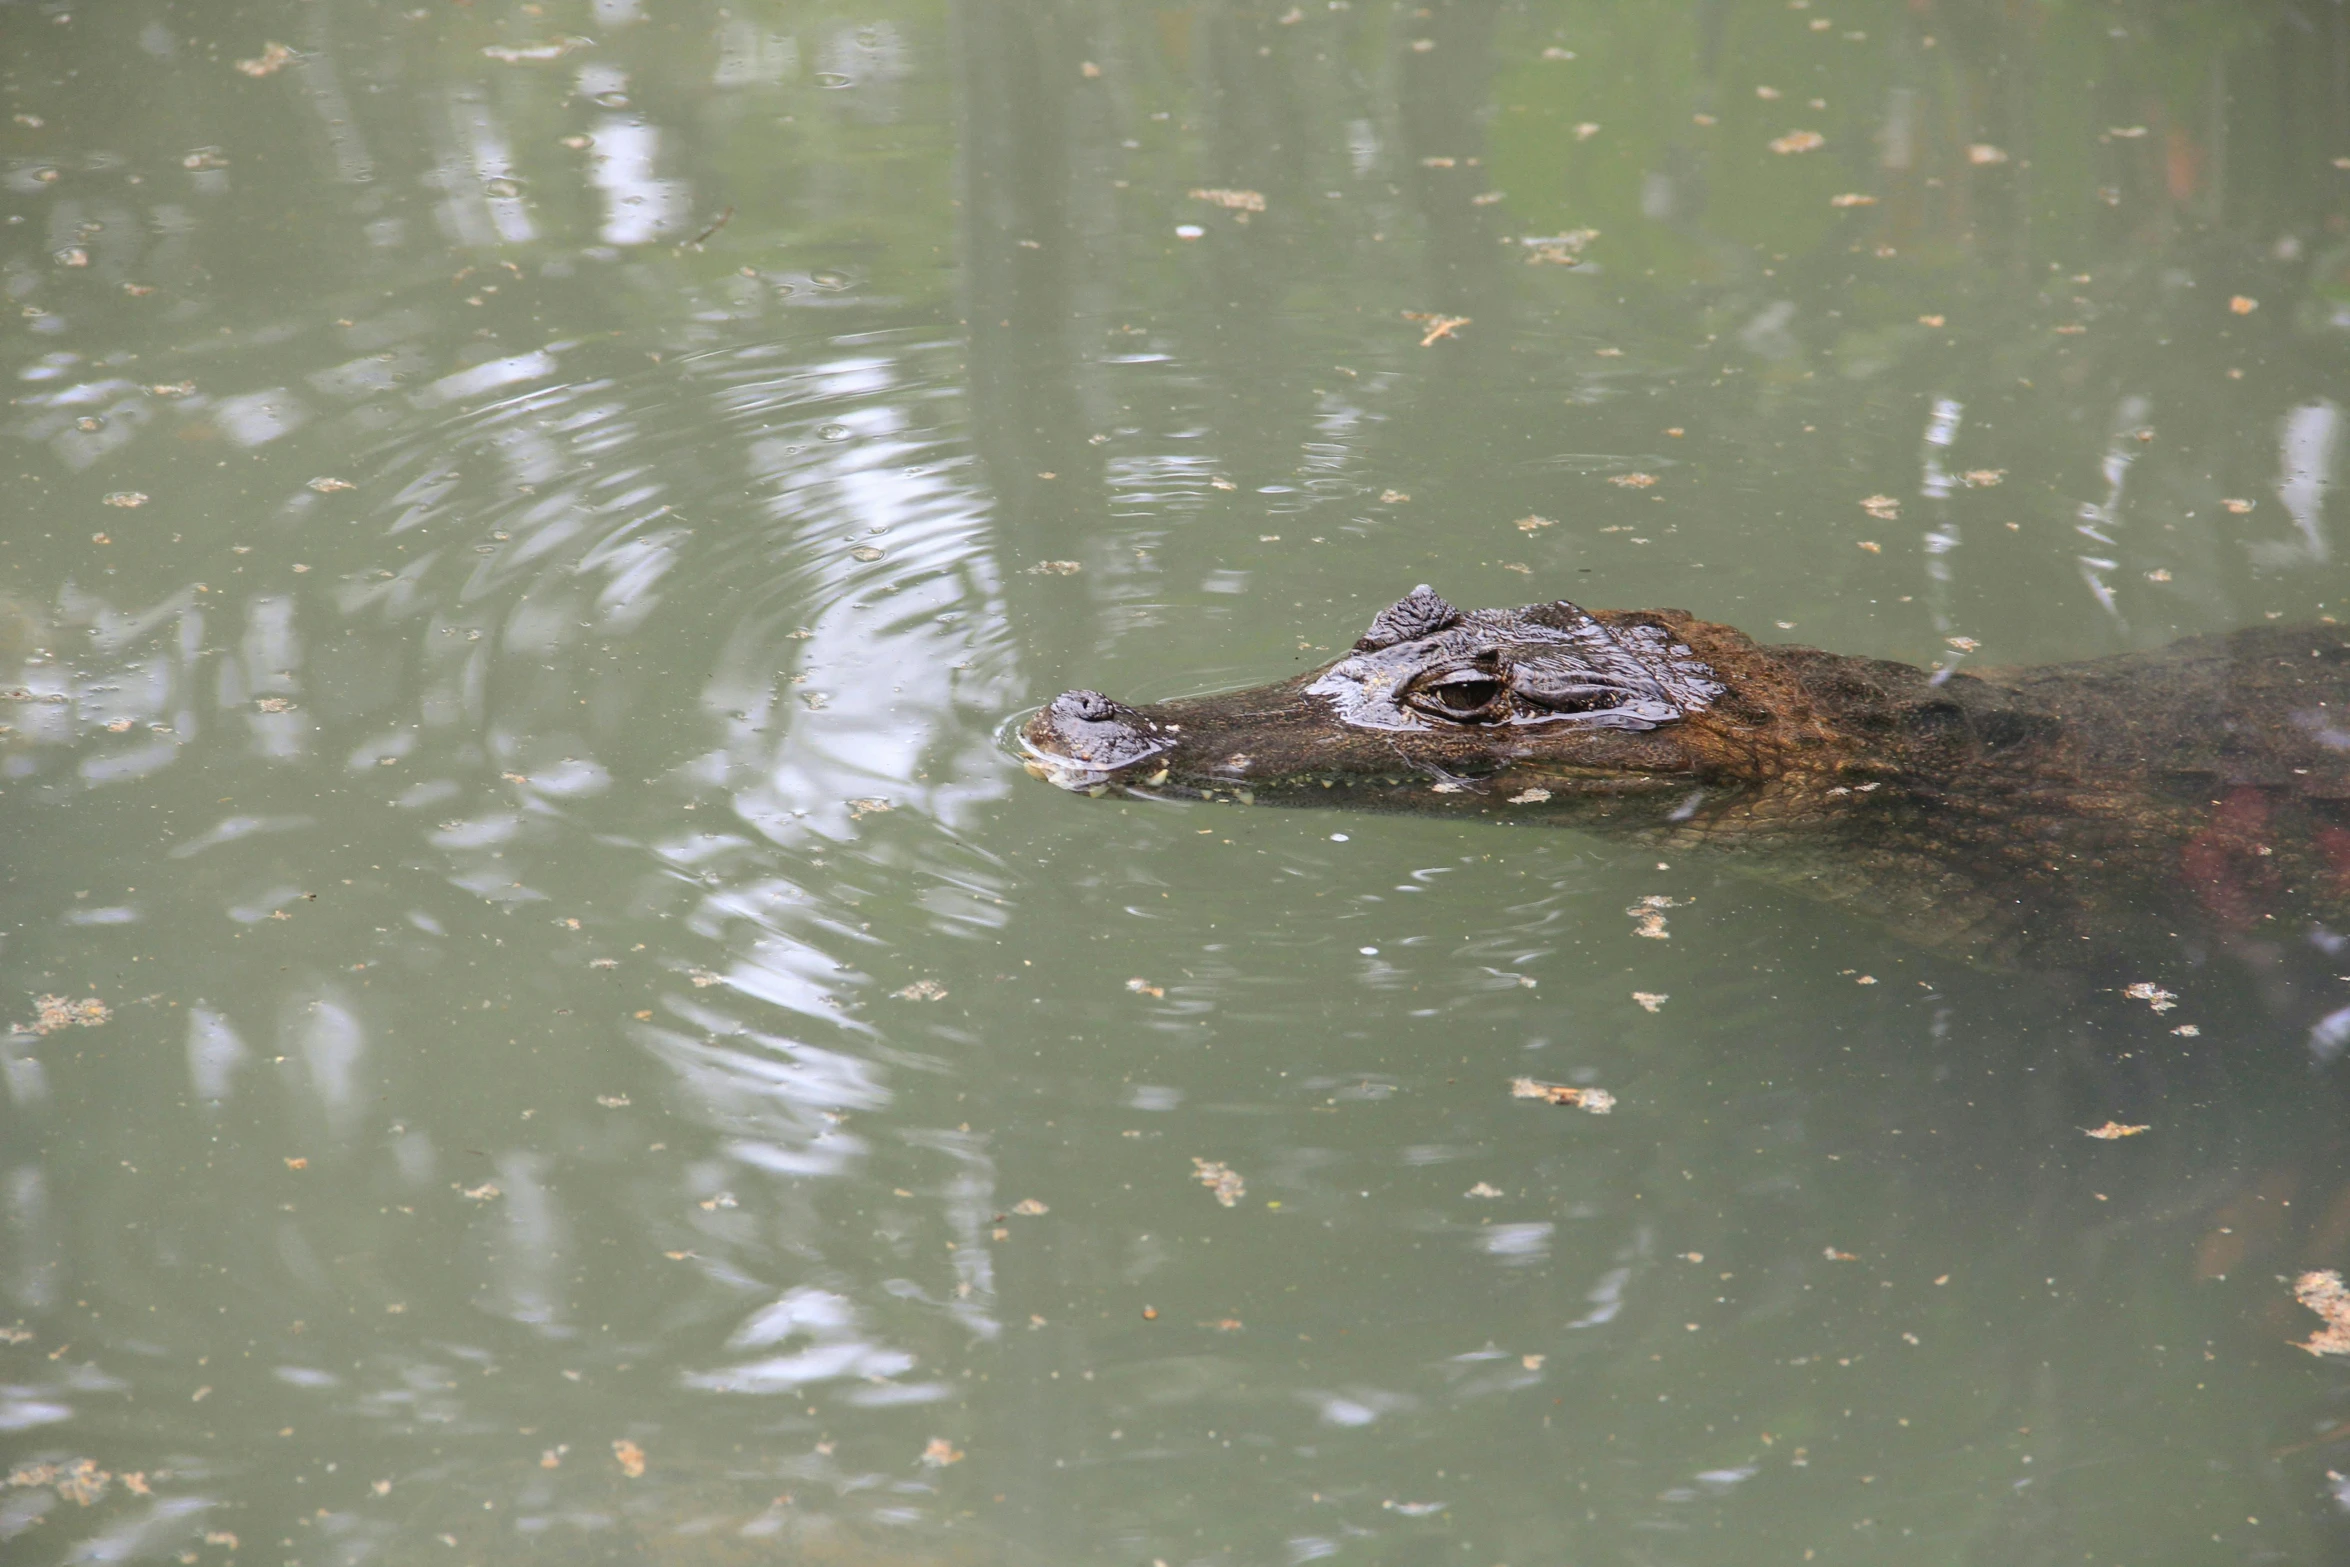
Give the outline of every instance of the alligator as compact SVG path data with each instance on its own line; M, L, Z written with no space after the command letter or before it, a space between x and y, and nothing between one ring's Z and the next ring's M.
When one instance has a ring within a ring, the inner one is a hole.
M1380 613L1343 658L1274 685L1134 707L1086 689L1063 693L1019 728L1025 763L1033 774L1079 793L1388 811L1585 829L1675 851L1721 851L1749 872L1881 922L1910 941L1989 968L2057 967L2194 933L2204 949L2350 932L2350 629L2329 624L2260 627L2112 657L2012 670L1931 669L1794 645L1767 645L1681 610L1587 611L1565 601L1464 613L1424 585Z

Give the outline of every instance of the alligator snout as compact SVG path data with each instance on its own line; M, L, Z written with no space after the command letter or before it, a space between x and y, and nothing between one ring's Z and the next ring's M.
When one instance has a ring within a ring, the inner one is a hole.
M1034 775L1068 789L1089 791L1107 784L1115 773L1171 748L1177 740L1170 727L1095 690L1073 690L1062 694L1022 727L1021 737L1029 753L1027 766Z

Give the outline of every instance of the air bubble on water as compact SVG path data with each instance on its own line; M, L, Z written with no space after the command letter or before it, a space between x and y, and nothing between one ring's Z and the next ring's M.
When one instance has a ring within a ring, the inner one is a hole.
M817 72L813 79L817 87L829 89L841 89L852 85L854 79L846 74L835 72Z
M816 433L820 439L833 442L849 440L853 433L849 426L835 422L819 426Z
M794 285L786 282L780 282L773 285L776 297L787 297L796 291Z
M1334 833L1330 835L1330 841L1337 842L1344 842L1349 841L1348 835L1344 833Z
M511 178L499 177L486 182L484 188L487 194L494 197L517 197L523 192L520 182Z
M810 281L819 288L836 290L848 288L851 280L847 274L834 270L826 269L810 273Z
M593 100L597 105L609 109L621 109L629 106L630 100L624 92L616 91L609 91L595 95Z

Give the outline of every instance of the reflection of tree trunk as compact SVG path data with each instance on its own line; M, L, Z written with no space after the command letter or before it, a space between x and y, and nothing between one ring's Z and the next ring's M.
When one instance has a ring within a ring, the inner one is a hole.
M1483 114L1491 98L1492 47L1500 0L1465 0L1411 20L1403 34L1398 107L1405 192L1419 216L1424 248L1423 294L1411 307L1427 314L1470 318L1456 337L1431 344L1419 416L1410 421L1418 465L1442 472L1451 453L1492 454L1492 387L1506 374L1515 307L1512 274L1504 269L1518 258L1501 246L1500 206L1475 201L1489 187Z
M1105 137L1083 135L1081 94L1093 91L1082 72L1084 31L1074 10L1049 0L962 0L956 11L961 94L961 229L973 436L997 499L997 551L1022 641L1047 655L1090 645L1091 638L1072 612L1084 599L1082 584L1022 573L1040 560L1088 562L1084 542L1104 509L1101 464L1091 445L1084 380L1091 363L1078 296L1091 236L1077 207L1080 164L1103 153Z
M1087 382L1100 355L1078 294L1091 275L1086 248L1107 236L1109 213L1084 210L1086 192L1107 195L1110 135L1087 122L1088 99L1102 89L1083 74L1088 20L1076 4L1052 0L958 0L954 13L959 81L960 229L971 436L994 494L995 552L1015 641L1039 671L1053 676L1074 668L1094 645L1098 574L1109 562L1088 540L1105 512L1105 483L1089 413L1107 400ZM976 1429L1034 1432L1036 1439L982 1457L989 1491L1001 1494L994 1524L1022 1557L1053 1561L1078 1556L1085 1523L1057 1505L1050 1433L1066 1431L1049 1376L1064 1335L1007 1333L992 1382L974 1397ZM999 1256L998 1301L1068 1299L1069 1289L1055 1252L1006 1250ZM1013 1186L1044 1177L1051 1156L1008 1147L999 1177ZM1086 575L1030 574L1046 561L1078 561Z
M1427 41L1433 48L1408 47L1402 59L1399 108L1409 191L1424 223L1429 297L1422 309L1475 317L1478 331L1464 338L1465 360L1484 363L1503 351L1512 292L1506 287L1496 225L1473 199L1488 187L1482 114L1490 99L1493 35L1500 6L1497 0L1450 5L1414 23L1406 34L1413 45ZM1446 362L1469 368L1462 355L1448 355Z
M1299 112L1310 95L1281 44L1286 40L1260 8L1227 4L1216 7L1203 18L1198 79L1207 151L1201 173L1207 186L1255 191L1267 197L1267 212L1224 219L1203 207L1199 220L1213 231L1204 243L1187 336L1208 382L1215 455L1230 476L1246 485L1289 478L1312 411L1312 394L1295 379L1303 368L1280 305L1292 272L1285 261L1306 228L1312 195L1305 187L1303 155L1308 132Z

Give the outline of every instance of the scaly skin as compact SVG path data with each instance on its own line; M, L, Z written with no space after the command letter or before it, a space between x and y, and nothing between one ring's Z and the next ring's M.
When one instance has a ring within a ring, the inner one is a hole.
M1671 849L1724 852L1767 879L1886 921L1911 940L1993 966L2069 962L2195 930L2222 939L2350 924L2350 631L2333 626L2271 627L2182 641L2157 651L2016 671L1934 677L1908 665L1756 643L1739 631L1673 610L1591 612L1558 603L1464 616L1424 590L1387 612L1348 659L1270 686L1131 709L1092 693L1068 692L1023 727L1031 771L1074 790L1392 811L1579 827ZM1465 720L1450 707L1491 695L1491 707Z

